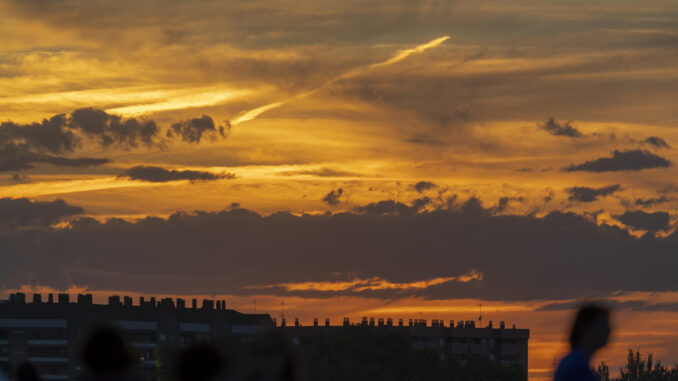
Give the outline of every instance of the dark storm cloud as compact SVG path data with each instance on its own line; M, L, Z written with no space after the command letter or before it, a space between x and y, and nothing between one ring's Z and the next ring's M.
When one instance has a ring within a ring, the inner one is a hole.
M540 128L555 136L563 136L573 138L578 138L584 136L576 127L572 125L568 122L557 122L553 117L549 117L547 121L539 125L539 129Z
M213 139L218 136L225 137L226 135L226 129L222 126L216 127L212 118L204 114L202 117L182 121L172 124L171 128L168 132L168 138L175 134L179 135L183 141L191 143L199 143L203 136L204 135Z
M33 168L35 163L46 163L63 167L85 167L101 165L109 162L109 160L104 158L72 158L52 155L31 151L25 144L17 145L13 143L8 143L0 147L0 172L7 171L18 171Z
M615 216L618 220L626 225L636 229L655 231L664 230L670 227L670 215L666 212L656 212L650 213L638 210L626 211L624 214Z
M305 295L328 297L347 294L379 297L416 296L433 299L480 298L499 300L572 299L584 296L605 297L616 291L643 292L678 291L674 273L678 263L678 233L672 233L665 237L645 236L638 238L615 226L598 225L589 218L571 213L554 212L545 216L495 215L474 198L442 209L416 212L417 206L386 200L365 206L354 212L299 216L284 212L263 216L241 208L231 208L218 212L176 213L167 218L150 217L133 222L111 219L104 223L90 218L81 218L71 222L68 229L0 230L0 287L13 289L29 279L39 279L46 285L64 289L73 284L86 284L93 289L134 289L140 292ZM252 289L247 286L278 285L294 282L331 282L375 278L396 284L455 277L456 281L444 281L417 288L329 291L325 288L292 291L279 287ZM479 274L466 281L458 277L465 274ZM70 214L59 211L57 217Z
M10 144L8 143L22 144L32 149L49 152L55 154L72 152L79 144L79 140L77 136L67 128L67 120L64 114L60 114L54 116L49 119L43 119L43 122L21 125L9 121L0 123L0 145Z
M343 190L344 189L340 188L336 190L332 190L323 197L322 201L323 201L329 205L334 206L334 205L338 205L341 201L340 199L343 194Z
M642 198L637 198L634 202L635 205L644 207L648 207L664 203L670 201L670 199L664 196L659 196L661 197L653 197L644 199Z
M10 227L41 226L47 226L60 221L64 218L84 213L84 211L81 207L69 205L60 199L53 201L34 201L24 198L0 198L0 230Z
M645 139L640 143L648 144L655 147L656 148L670 148L670 147L666 142L665 140L659 137L653 136Z
M153 138L158 134L158 128L155 122L151 120L144 121L133 118L124 119L117 115L109 114L102 110L93 108L83 108L74 111L68 116L61 114L56 115L39 123L26 124L22 125L11 122L3 122L0 126L0 145L9 143L22 144L34 151L56 154L71 153L80 146L81 140L77 132L100 143L103 148L115 145L125 148L136 147L140 142L149 146L153 144Z
M437 185L431 182L427 181L421 181L414 184L412 186L418 193L422 193L428 190L430 190L436 187L437 187Z
M101 165L110 161L105 158L75 158L63 156L72 153L79 148L84 137L96 142L103 148L115 147L127 150L137 147L141 144L147 147L161 146L165 143L157 139L160 131L155 121L148 119L125 118L94 108L82 108L74 111L69 115L59 114L38 123L20 125L12 122L4 122L0 124L0 171L16 171L33 168L35 163L47 163L58 166L80 167ZM223 126L216 128L211 118L205 115L200 118L191 119L173 124L167 135L172 136L172 131L184 141L198 144L204 135L213 138L218 135L225 137L226 131Z
M235 178L235 175L231 174L215 174L210 172L187 170L180 171L174 170L168 170L160 167L146 166L137 166L129 169L118 176L121 177L126 177L135 180L139 180L151 182L167 182L183 180L198 181L208 181L229 178Z
M605 157L589 161L579 164L574 164L561 169L566 172L582 171L593 172L624 171L638 171L646 169L659 168L668 168L672 163L667 159L645 150L638 149L636 150L621 151L617 150L612 152L613 157Z
M117 145L125 149L137 147L140 142L150 147L154 143L153 139L158 134L159 130L157 124L152 120L139 120L135 118L130 118L124 119L118 115L110 114L102 110L93 108L83 108L74 111L70 117L69 124L73 129L80 130L85 136L98 140L103 147L108 147L113 145Z
M617 184L598 188L584 187L575 187L567 188L566 191L568 194L568 200L572 201L581 202L592 202L598 200L602 196L606 196L618 191L621 189L621 185Z

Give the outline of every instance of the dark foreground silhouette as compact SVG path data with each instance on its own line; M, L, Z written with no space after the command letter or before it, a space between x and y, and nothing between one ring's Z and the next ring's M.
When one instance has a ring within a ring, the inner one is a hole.
M597 305L585 305L578 311L573 324L570 335L569 340L571 348L570 353L561 360L555 374L555 381L595 381L596 377L591 367L591 358L595 352L606 345L608 341L610 333L610 315L609 310Z
M300 338L293 343L291 339L279 334L263 335L255 339L244 341L238 337L225 336L215 342L227 359L228 368L224 374L229 380L258 381L344 381L348 380L391 381L525 381L528 377L520 365L503 366L488 358L480 357L463 362L450 353L432 349L414 349L408 335L391 330L357 326L344 329L341 333ZM178 352L168 344L160 346L156 352L156 363L158 367L158 381L172 381L172 369Z
M209 381L223 378L226 370L225 357L217 347L209 343L202 343L183 350L179 354L177 360L177 367L175 371L175 377L177 381Z
M82 381L130 381L138 379L133 373L133 362L131 353L125 341L120 333L112 327L100 326L93 329L87 337L82 346L82 359L85 366L85 372L82 377Z
M16 373L16 377L17 381L40 381L41 379L38 374L37 370L32 364L28 363L23 363L17 368Z

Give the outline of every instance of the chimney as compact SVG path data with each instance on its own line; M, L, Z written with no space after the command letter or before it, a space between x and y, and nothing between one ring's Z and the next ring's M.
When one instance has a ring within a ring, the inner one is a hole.
M119 306L120 304L120 297L116 295L117 296L109 296L108 299L108 304L111 306Z
M403 324L403 319L401 318L399 318L398 325L399 327L403 327L404 323Z
M38 304L42 303L41 294L33 294L33 302L34 304Z
M151 297L150 301L151 307L156 307L156 299L153 295L153 297Z
M413 319L409 319L409 323L408 325L409 327L413 327L414 326L413 323Z
M492 329L493 328L493 324L491 320L487 323L489 323L488 326L488 328Z
M139 306L142 307L143 307L145 303L145 299L142 295L140 298L139 296Z
M54 302L54 295L51 293L49 293L48 296L48 303L53 304Z
M15 300L17 304L25 304L26 302L25 294L19 292L15 294Z
M362 317L362 320L361 325L363 326L367 326L368 324L368 318L366 317Z
M350 319L348 317L344 317L343 320L343 326L345 327L349 327L350 325Z
M125 307L129 307L132 306L133 302L132 298L128 296L124 296L124 305Z
M177 309L181 309L181 310L185 309L185 300L181 298L177 298L176 302L177 308Z
M316 327L318 327L318 319L316 318L314 318L313 322L313 326Z
M330 327L330 320L331 319L327 318L325 320L325 327Z
M392 318L388 318L387 321L387 326L392 327L393 325L393 320Z
M516 328L516 326L514 323L512 327L515 331Z
M369 323L370 327L374 327L375 325L375 319L374 317L370 317L369 319Z
M384 318L378 318L378 326L383 327L384 325Z
M281 325L281 327L285 327L286 326L286 322L285 318L282 318Z
M299 327L300 326L299 319L300 318L295 318L295 327Z
M226 310L226 301L224 300L222 300L222 309L225 310Z
M505 321L500 321L500 329L505 329Z
M63 293L59 293L58 296L58 303L61 304L69 304L70 302L69 298L69 294Z
M197 309L197 299L193 298L195 299L192 299L192 309Z
M172 298L165 298L161 299L159 304L158 307L160 307L165 310L170 310L174 309L174 303Z

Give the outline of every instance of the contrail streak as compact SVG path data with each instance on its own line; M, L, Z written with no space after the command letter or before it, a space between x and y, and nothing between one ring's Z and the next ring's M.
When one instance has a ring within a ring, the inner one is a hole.
M314 94L326 87L331 85L341 80L353 77L357 75L373 69L389 66L399 62L414 54L421 53L429 49L434 48L440 45L450 38L449 36L444 36L410 49L401 50L394 56L385 61L357 68L349 71L336 77L331 79L315 89L302 93L296 95L284 100L275 102L246 111L241 113L229 122L233 126L255 119L260 115L272 109L278 108L291 101L305 98Z

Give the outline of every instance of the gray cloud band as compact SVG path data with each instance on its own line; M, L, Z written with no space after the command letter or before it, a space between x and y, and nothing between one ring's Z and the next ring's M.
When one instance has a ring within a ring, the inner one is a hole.
M151 217L132 222L115 219L99 222L90 218L75 218L68 229L49 228L46 224L82 212L59 203L55 217L54 205L31 204L32 216L0 228L0 254L4 264L0 271L0 287L17 287L28 279L40 279L41 283L63 289L73 284L86 285L93 289L133 289L142 292L260 294L329 297L347 295L387 298L414 296L431 299L480 298L495 300L567 299L585 295L604 296L617 291L678 291L674 272L678 259L672 255L678 248L677 232L662 238L648 235L638 239L616 226L598 225L586 217L571 213L553 212L543 217L495 214L475 199L425 213L418 205L408 205L388 200L363 206L354 211L335 214L296 216L282 211L266 217L237 207L217 212L176 213L167 218ZM380 279L393 284L413 284L427 280L461 276L476 272L480 277L426 283L425 287L320 287L294 288L276 287L252 288L247 286L311 282L328 284L355 279Z

